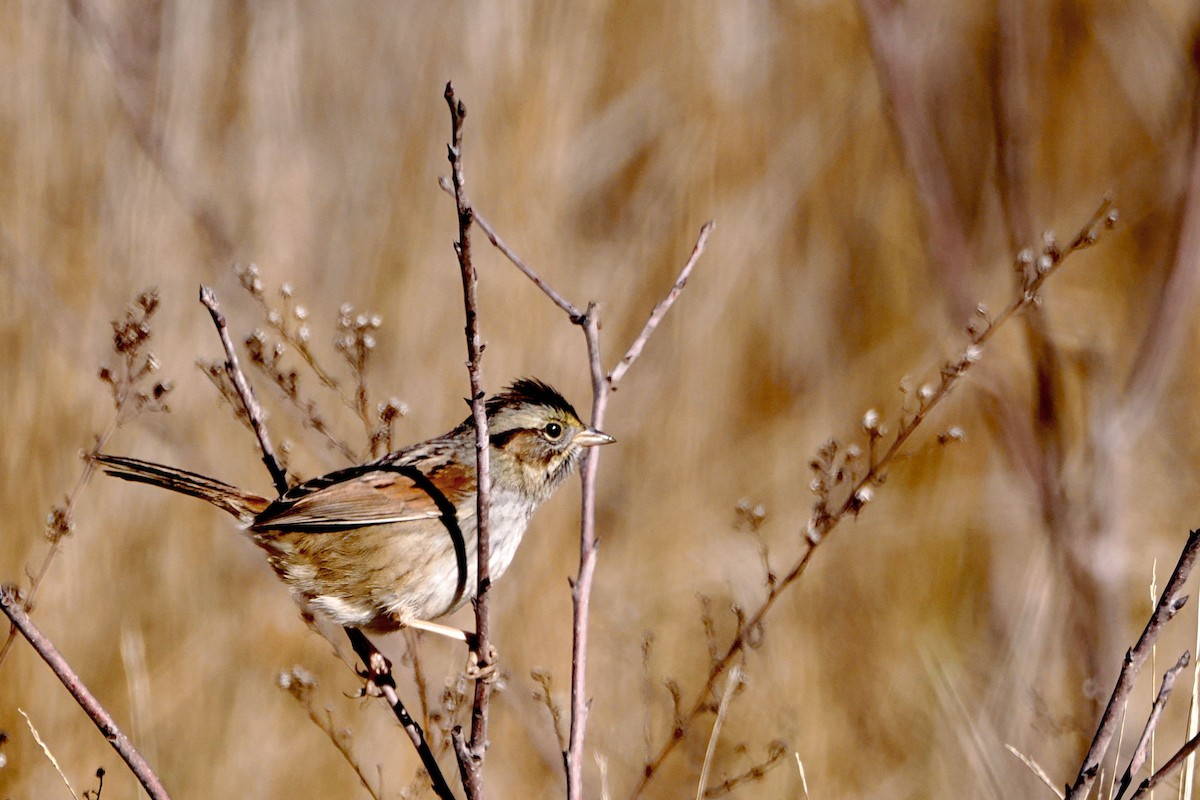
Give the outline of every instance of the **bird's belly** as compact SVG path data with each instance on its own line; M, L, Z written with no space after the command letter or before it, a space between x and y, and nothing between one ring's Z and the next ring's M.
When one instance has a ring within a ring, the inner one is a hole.
M270 563L302 606L339 624L381 631L395 630L413 620L434 620L459 608L476 595L477 540L474 514L465 514L459 519L372 526L341 531L260 531L254 539L267 551ZM512 561L533 510L530 503L515 503L501 492L492 504L489 569L492 581L503 575Z

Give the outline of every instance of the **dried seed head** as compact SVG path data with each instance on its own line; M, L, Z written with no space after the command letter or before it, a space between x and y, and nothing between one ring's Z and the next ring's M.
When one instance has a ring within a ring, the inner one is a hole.
M878 411L872 408L865 412L862 422L862 426L865 432L872 435L878 434L880 430L880 417Z

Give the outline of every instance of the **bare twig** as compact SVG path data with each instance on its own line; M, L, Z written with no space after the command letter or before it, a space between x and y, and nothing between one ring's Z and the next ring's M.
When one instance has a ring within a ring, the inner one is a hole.
M159 305L157 289L148 289L141 292L132 304L127 307L123 316L113 320L113 348L118 361L115 367L103 366L98 376L111 390L114 412L108 423L91 447L89 454L100 452L116 430L140 413L167 410L166 400L174 385L168 380L154 381L151 387L143 383L158 370L158 360L148 348L152 335L151 320ZM26 613L31 611L39 590L63 542L73 530L74 511L95 470L94 462L86 457L81 473L63 504L54 506L48 516L44 534L50 545L38 569L31 577L29 589L23 595ZM0 665L4 661L18 633L15 625L10 625L9 632L0 650Z
M654 332L685 286L697 262L704 251L709 236L715 224L712 220L702 226L692 252L667 295L655 306L642 330L632 343L625 354L609 374L607 379L611 390L615 390L622 377L641 354L648 339Z
M52 670L75 700L130 768L150 797L156 800L170 798L158 777L140 753L120 730L111 716L91 693L53 644L36 626L25 611L25 606L16 587L8 585L0 587L0 607L14 625Z
M573 605L573 638L571 696L571 716L567 750L564 756L567 772L569 800L583 798L583 751L589 702L586 691L586 674L590 596L596 564L597 539L595 534L596 480L600 454L594 447L585 454L581 474L580 562L576 577L571 581ZM599 312L594 302L583 312L548 284L497 236L492 226L473 208L471 220L481 227L494 245L584 332L593 389L591 425L602 429L609 394L616 389L621 379L640 355L647 341L680 294L704 249L715 223L709 221L702 227L691 253L668 294L656 305L641 332L612 371L605 375L602 363L599 335ZM438 182L445 191L454 195L456 185L443 178Z
M456 98L452 83L447 83L444 94L451 115L452 139L448 151L457 210L459 237L455 246L462 276L470 390L470 404L476 432L475 446L477 471L476 510L477 534L477 593L474 601L476 628L473 645L480 658L487 659L490 648L490 631L488 604L491 583L489 565L490 544L489 505L490 488L488 427L484 394L480 373L480 360L483 349L478 327L477 275L471 259L470 229L473 219L473 212L466 195L462 159L463 122L466 112L464 104ZM481 678L476 680L470 740L467 748L457 747L465 792L469 798L483 797L482 763L487 746L487 731L490 682Z
M240 367L235 349L229 335L226 322L214 292L209 287L201 286L199 295L200 301L209 311L226 354L226 370L241 399L261 449L263 462L268 469L277 492L281 495L287 492L288 488L286 473L280 466L264 423L262 410Z
M574 321L582 319L582 312L551 287L518 255L499 237L490 223L476 211L472 220L484 231L490 242L557 305L561 309ZM439 184L443 190L452 196L456 195L451 180L443 176L439 180Z
M363 661L370 685L376 687L391 707L394 714L412 741L429 775L436 793L444 800L453 800L453 796L420 727L414 722L397 695L390 663L358 629L346 627L346 632L355 651ZM259 442L264 463L270 472L280 494L287 492L286 477L275 456L262 416L262 412L241 368L228 333L226 323L214 293L208 287L201 287L200 298L211 314L227 356L226 367L229 379L236 388L244 409Z
M581 496L580 561L577 577L572 583L573 605L573 642L571 696L571 719L568 750L566 757L569 800L580 800L583 796L583 751L589 703L586 691L586 670L588 650L588 627L591 589L596 565L597 538L595 532L596 480L600 453L593 449L586 454L581 474L582 489ZM604 376L600 350L598 309L591 302L582 319L572 319L584 329L593 388L592 425L602 429L609 394L617 389L620 379L641 354L647 340L680 293L704 249L714 223L710 221L702 226L692 252L667 296L656 305L642 331L613 370Z
M411 716L398 696L390 662L358 628L346 627L345 631L355 652L364 665L368 682L368 691L377 690L391 707L395 716L411 740L430 778L435 794L443 800L454 800L454 796L420 727Z
M1164 588L1158 603L1136 644L1126 654L1114 688L1092 741L1074 781L1066 795L1067 800L1087 797L1116 728L1117 722L1117 711L1124 703L1132 690L1135 677L1147 658L1162 629L1185 603L1187 598L1181 593L1193 567L1200 548L1200 529L1191 532L1171 577Z
M730 794L735 789L742 784L761 780L769 771L780 764L788 751L787 744L779 740L774 740L769 744L767 756L764 760L751 766L742 772L732 776L716 786L707 789L704 794L705 800L710 800Z
M1147 751L1165 705L1169 698L1178 675L1186 667L1190 660L1190 654L1185 651L1175 665L1165 673L1158 693L1154 701L1145 727L1121 780L1119 789L1116 795L1117 800L1123 797L1134 777L1145 763Z
M1154 788L1160 782L1175 770L1200 747L1200 735L1197 735L1186 742L1162 767L1149 778L1143 781L1131 797L1135 800Z

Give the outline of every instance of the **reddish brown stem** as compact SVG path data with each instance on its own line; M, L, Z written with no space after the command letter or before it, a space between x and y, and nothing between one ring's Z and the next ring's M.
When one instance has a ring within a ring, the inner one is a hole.
M89 690L48 638L39 630L29 617L17 589L12 586L0 587L0 607L9 618L13 626L23 635L38 654L52 670L75 700L130 768L150 797L156 800L169 800L169 795L158 777L140 753L120 729L111 716Z

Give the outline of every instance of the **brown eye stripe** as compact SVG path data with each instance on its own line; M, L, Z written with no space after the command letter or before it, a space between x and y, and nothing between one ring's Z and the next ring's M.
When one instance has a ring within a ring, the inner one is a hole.
M533 431L533 429L523 428L514 428L514 429L492 434L490 436L490 442L493 447L502 448L518 435Z

